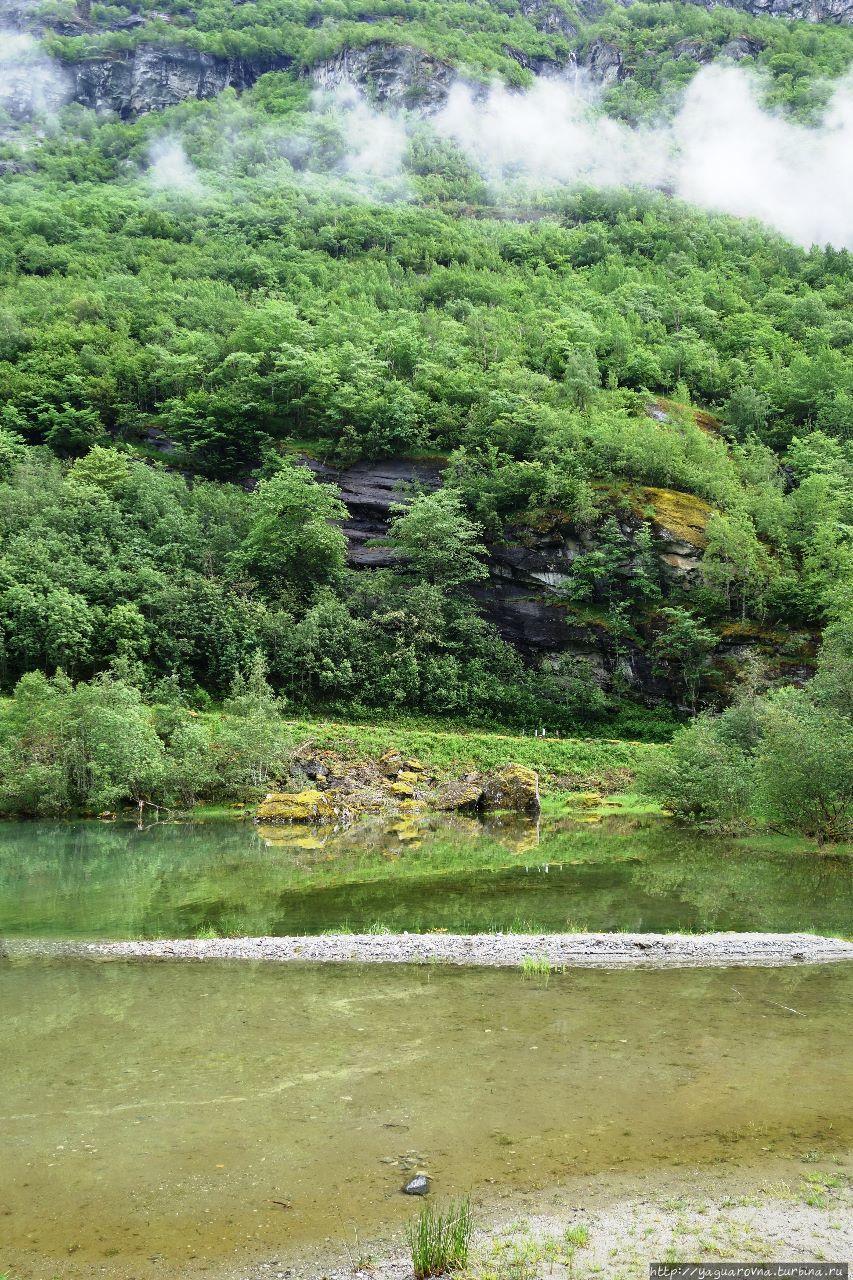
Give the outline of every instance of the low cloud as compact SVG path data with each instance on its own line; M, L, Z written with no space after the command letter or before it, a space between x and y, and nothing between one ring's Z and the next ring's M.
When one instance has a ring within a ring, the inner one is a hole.
M755 79L734 68L708 67L699 73L687 90L684 103L672 129L676 150L674 190L685 199L704 207L759 219L800 245L826 244L853 249L853 79L848 78L837 86L821 124L810 129L761 108Z
M0 29L0 110L16 122L28 122L48 117L57 111L70 97L70 86L67 76L57 64L42 52L37 42L28 34Z
M634 128L601 114L598 91L585 79L542 79L522 94L495 83L485 95L460 82L453 86L443 109L428 124L438 135L456 143L501 198L513 186L552 187L637 185L666 190L702 208L758 219L804 247L814 243L853 248L853 77L838 83L820 125L809 128L761 105L761 82L755 74L729 65L702 67L687 88L675 118L653 127ZM355 178L386 179L402 168L408 128L404 115L376 112L358 91L349 86L338 90L333 106L342 116L349 149L347 168Z
M364 96L353 85L343 84L331 93L322 95L325 105L343 118L345 140L347 145L346 170L356 179L387 179L399 176L402 171L408 140L406 123L397 114L377 112L369 105Z
M149 150L149 168L147 174L149 184L157 190L173 191L193 195L201 194L203 188L198 174L188 157L181 140L171 135L154 141Z
M671 140L663 130L634 130L601 114L590 99L586 82L568 82L549 78L538 81L525 93L512 92L504 84L495 84L484 98L459 82L452 89L446 105L433 122L438 133L455 141L474 162L483 176L495 185L521 179L537 185L575 185L583 183L598 186L633 184L661 185L668 175Z

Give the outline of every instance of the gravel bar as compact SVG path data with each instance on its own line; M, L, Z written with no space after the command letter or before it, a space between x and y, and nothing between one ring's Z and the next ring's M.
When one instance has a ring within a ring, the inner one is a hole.
M665 968L797 965L853 960L853 942L807 934L761 933L719 933L692 935L641 933L507 934L494 933L469 935L401 933L101 942L72 940L8 939L0 942L0 953L9 958L46 957L165 961L217 960L320 963L444 964L454 966L517 967L526 959L546 960L553 968Z

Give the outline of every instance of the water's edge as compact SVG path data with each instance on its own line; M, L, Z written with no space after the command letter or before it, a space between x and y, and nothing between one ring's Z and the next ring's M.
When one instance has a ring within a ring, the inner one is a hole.
M157 940L95 941L14 938L0 941L0 956L8 958L74 958L177 961L222 960L322 963L440 964L482 967L518 967L530 962L541 961L541 968L662 968L774 966L853 961L853 941L801 933L715 933L700 935L643 933L503 934L412 934L404 933Z

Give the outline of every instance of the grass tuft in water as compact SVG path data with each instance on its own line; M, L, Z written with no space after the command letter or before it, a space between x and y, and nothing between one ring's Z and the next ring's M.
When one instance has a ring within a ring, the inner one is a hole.
M544 957L536 957L524 956L519 965L523 978L539 976L549 977L553 971L553 967L550 961Z
M417 1218L407 1226L406 1234L411 1254L415 1280L425 1280L429 1277L437 1277L462 1269L468 1260L472 1230L472 1222L470 1200L466 1197L456 1202L451 1202L443 1213L426 1203L421 1208Z

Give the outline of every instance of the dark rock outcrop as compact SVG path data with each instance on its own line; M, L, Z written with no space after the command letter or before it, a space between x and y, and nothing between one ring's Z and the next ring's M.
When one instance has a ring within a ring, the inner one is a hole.
M521 0L520 7L521 13L533 24L536 29L544 34L559 34L571 39L577 32L577 27L565 9L551 0Z
M547 522L508 524L502 540L489 545L489 577L475 586L472 593L488 621L534 666L552 667L569 659L581 660L605 689L619 684L647 702L678 701L682 694L675 672L671 678L652 663L646 644L621 636L617 644L605 621L572 607L564 592L574 559L595 546L595 531L579 529L558 515ZM368 545L386 535L393 506L415 487L432 491L441 484L441 464L398 458L340 468L305 459L317 478L338 487L350 517L342 524L349 542L349 564L361 569L387 567L395 563L395 553L387 547ZM623 534L629 537L648 512L661 568L674 586L688 587L700 581L706 527L714 508L693 494L648 487L636 490L636 513L619 517ZM770 670L796 682L809 678L813 653L808 650L808 638L799 633L753 634L734 627L722 635L705 683L710 694L723 693L749 654L759 652ZM431 807L450 810L479 809L483 779L470 777L431 797ZM395 759L392 763L405 771L411 766ZM403 787L413 785L403 776Z
M387 532L392 504L401 502L414 487L428 491L436 489L440 483L441 468L437 464L419 463L397 458L374 462L359 462L348 468L337 468L307 458L305 462L319 480L337 485L350 517L342 526L349 542L349 561L356 567L387 567L395 562L395 553L387 547L368 545L370 541L384 536Z
M511 46L504 46L503 52L524 68L538 78L554 79L575 75L578 65L574 53L569 54L567 58L562 60L546 55L531 55Z
M84 59L67 67L67 74L71 79L70 97L76 102L99 111L112 111L125 119L172 106L189 99L205 99L215 97L228 87L241 91L251 86L258 77L268 71L285 69L292 60L284 55L254 60L218 57L182 46L138 45L136 49Z
M722 55L734 61L740 61L746 58L755 58L765 46L763 42L755 39L740 36L734 38L726 43L721 50Z
M476 585L472 593L489 621L533 665L551 665L568 656L585 660L604 686L616 677L654 701L674 694L667 680L653 670L650 660L639 647L620 644L617 649L604 626L578 619L567 606L563 594L573 560L592 546L595 537L556 518L551 524L507 526L503 540L489 545L489 578ZM337 486L350 515L342 527L348 538L350 565L362 569L388 567L396 562L395 553L387 547L368 545L386 535L392 507L414 488L437 489L441 480L441 465L400 459L358 463L343 469L304 459L318 479ZM660 516L653 526L662 562L675 579L688 580L696 574L701 560L701 523L711 509L699 499L662 490L642 490L642 503L660 509ZM625 532L630 532L630 521L625 522Z
M452 84L465 78L457 68L415 47L374 42L360 49L344 49L332 57L314 65L309 74L318 89L332 90L347 85L355 85L377 106L404 107L428 116L445 106ZM570 51L561 56L548 54L530 54L510 45L504 46L504 53L538 78L574 77L580 68L598 83L607 86L626 78L628 74L617 46L596 38L580 56ZM564 13L554 6L543 4L539 9L543 21L560 22L559 32L568 39L576 36L577 32ZM466 84L476 100L488 93L488 84L467 80Z
M614 45L602 39L594 39L578 60L578 65L585 69L593 80L606 87L622 81L629 75L624 64L621 53Z
M679 58L684 58L701 63L706 63L712 60L714 55L714 48L704 41L695 39L684 39L676 42L672 49L673 55Z

